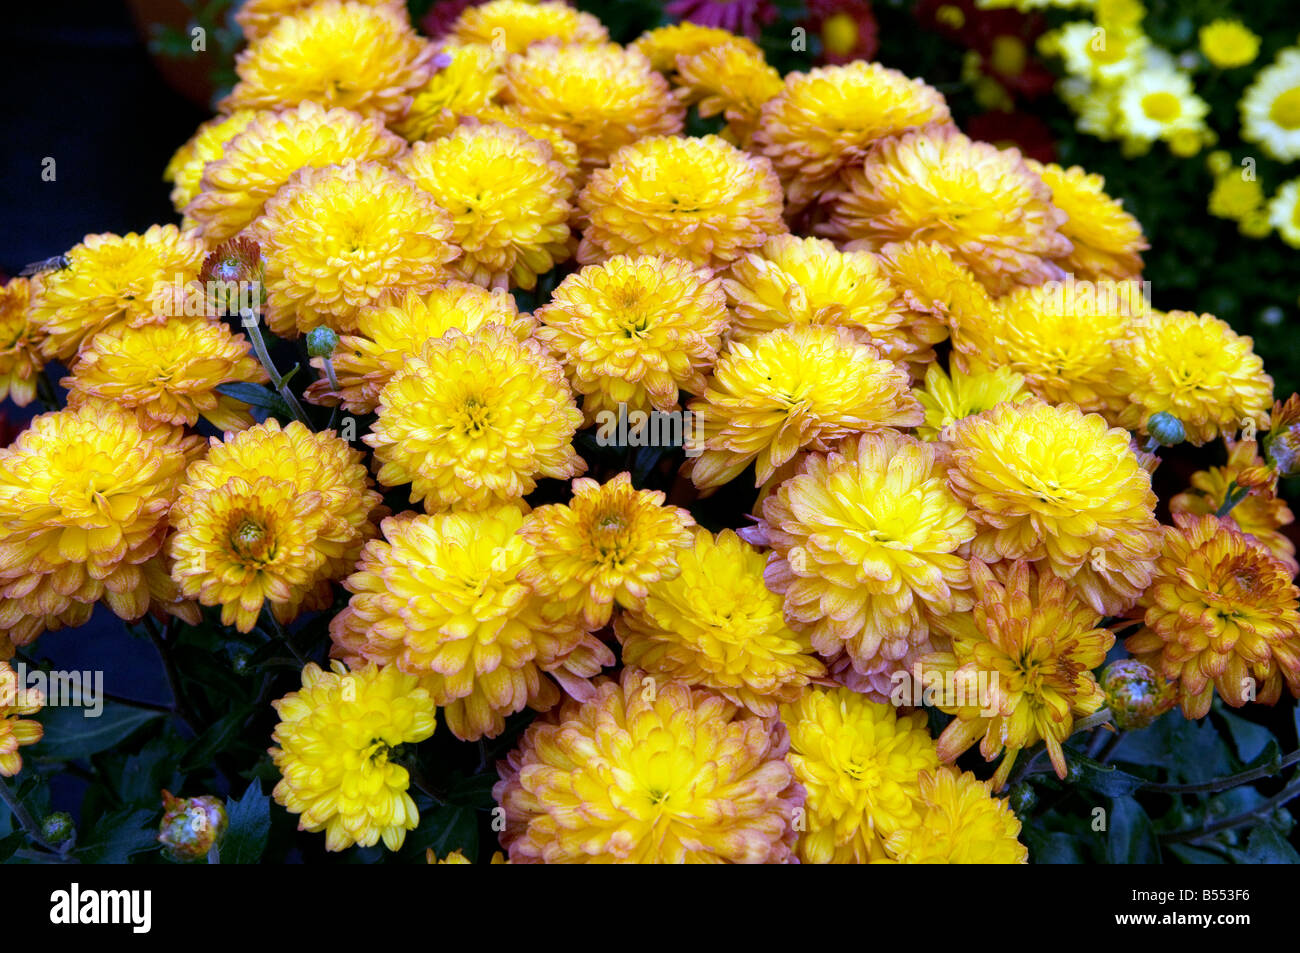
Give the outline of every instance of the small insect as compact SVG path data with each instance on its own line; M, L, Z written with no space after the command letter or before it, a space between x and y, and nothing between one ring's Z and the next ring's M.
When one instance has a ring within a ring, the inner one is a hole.
M47 271L67 269L70 265L70 261L66 255L62 254L29 264L22 269L19 274L23 277L31 277Z

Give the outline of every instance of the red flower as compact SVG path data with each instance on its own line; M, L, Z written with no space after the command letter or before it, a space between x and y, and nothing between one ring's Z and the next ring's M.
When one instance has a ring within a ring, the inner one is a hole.
M807 29L820 37L822 46L822 61L833 64L841 64L860 59L873 60L879 48L879 30L871 5L865 0L810 0L808 7L809 16L806 22Z
M980 55L982 70L1009 90L1012 94L1030 99L1049 93L1055 84L1055 76L1034 54L1037 39L1044 31L1047 23L1038 15L1028 16L1009 9L981 11L971 22L967 35L968 46Z
M1055 144L1048 126L1034 115L1023 112L1006 112L994 111L972 117L966 124L966 132L972 138L989 142L1001 148L1013 146L1019 149L1024 155L1043 163L1054 162L1056 157Z
M479 0L438 0L429 9L420 21L420 28L423 33L430 38L436 40L441 38L448 33L462 12L471 6L478 5Z
M671 16L706 26L724 29L734 33L757 38L763 24L769 23L776 18L776 12L768 0L675 0L666 7L666 12Z

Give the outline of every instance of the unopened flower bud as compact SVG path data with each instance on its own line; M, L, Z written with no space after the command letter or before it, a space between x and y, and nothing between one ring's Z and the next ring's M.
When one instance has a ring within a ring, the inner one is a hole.
M1012 787L1008 795L1008 804L1017 815L1023 815L1032 810L1037 802L1037 795L1032 785L1022 782Z
M1148 434L1162 446L1173 446L1183 442L1186 438L1185 428L1179 419L1167 412L1162 411L1153 415L1148 419L1146 427Z
M72 818L67 812L58 812L47 815L43 820L41 827L41 836L48 844L61 845L72 839L75 835L75 826Z
M1117 727L1122 730L1140 729L1149 725L1172 707L1175 701L1173 686L1145 663L1133 658L1115 661L1103 671L1101 682L1107 705L1112 713Z
M201 860L218 844L228 825L228 818L222 802L214 796L204 796L193 798L176 798L164 789L163 794L164 815L160 827L159 841L163 844L169 857L179 862L191 862Z
M1268 457L1281 477L1290 477L1300 473L1300 426L1293 426L1274 434L1268 448Z
M309 355L314 358L327 358L331 357L338 344L338 334L327 326L319 326L310 331L306 338L306 344Z
M199 280L208 291L208 305L216 315L236 314L246 308L255 312L260 310L264 277L264 268L259 243L247 238L237 237L222 243L206 257L200 270Z

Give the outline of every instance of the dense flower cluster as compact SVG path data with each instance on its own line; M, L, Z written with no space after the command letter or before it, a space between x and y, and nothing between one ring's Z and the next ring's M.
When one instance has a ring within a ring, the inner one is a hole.
M84 238L59 265L0 288L0 395L48 401L44 365L62 362L68 407L39 415L0 457L0 660L51 628L84 623L100 601L126 621L151 613L266 639L257 657L297 655L300 686L274 703L274 799L335 852L356 845L397 850L441 791L425 781L429 762L463 747L494 780L494 828L510 863L1024 863L1028 854L1006 786L1045 760L1060 779L1084 750L1071 735L1110 720L1135 728L1180 703L1184 717L1300 693L1300 613L1278 477L1296 472L1300 401L1279 405L1252 341L1209 313L1155 309L1143 286L1143 229L1092 173L1036 160L960 132L937 88L851 54L874 45L875 21L818 7L815 24L837 63L781 77L754 42L728 32L763 20L762 3L650 31L627 46L563 0L491 0L457 7L429 40L393 0L253 0L237 18L248 38L233 91L167 167L181 224ZM1199 149L1208 137L1203 102L1132 23L1097 51L1073 23L1045 41L1067 61L1081 115L1136 148ZM1279 155L1300 156L1294 51L1284 51L1243 103L1247 133ZM16 774L39 700L0 700L0 775ZM1167 510L1157 510L1162 447L1215 448L1228 455L1178 483ZM1219 22L1200 34L1206 57L1227 69L1257 53L1239 28ZM422 839L432 863L468 863L461 844ZM1130 658L1099 676L1123 629Z

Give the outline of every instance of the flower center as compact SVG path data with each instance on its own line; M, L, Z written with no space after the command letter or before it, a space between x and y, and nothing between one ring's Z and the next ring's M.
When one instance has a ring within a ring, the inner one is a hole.
M837 56L845 56L852 52L859 39L858 25L850 14L842 11L834 14L825 21L822 28L822 35L825 51Z
M242 520L230 538L231 546L241 558L257 561L262 561L267 558L271 545L265 527L254 520L246 518Z
M991 54L991 60L994 70L1001 75L1013 77L1020 76L1024 71L1027 61L1027 51L1024 43L1018 37L1007 35L1002 35L994 38Z
M1294 130L1300 127L1300 87L1295 87L1284 92L1274 100L1270 110L1270 119L1285 130Z
M937 23L950 29L959 30L964 27L966 20L963 10L958 6L946 4L938 8L935 14L935 19Z
M490 411L482 399L477 396L468 396L461 406L459 424L461 431L468 436L478 436L489 427L491 418Z
M1149 118L1161 122L1167 122L1177 118L1181 113L1181 105L1178 97L1168 92L1163 91L1148 94L1142 98L1141 104L1144 114Z

